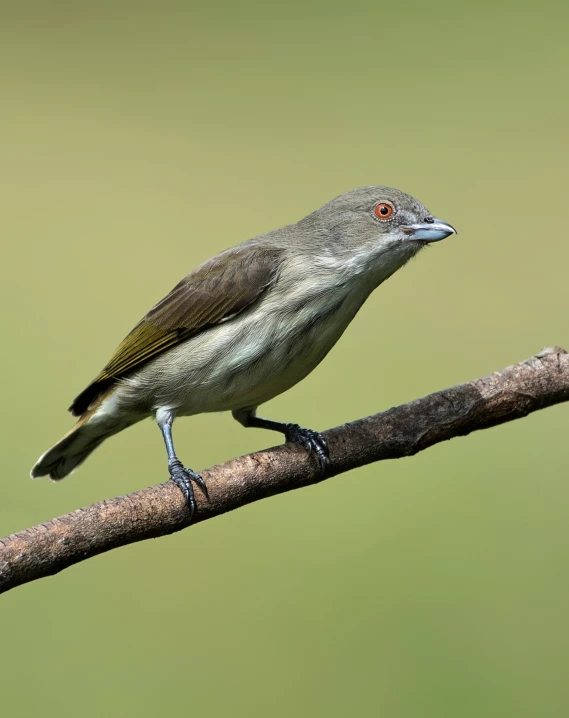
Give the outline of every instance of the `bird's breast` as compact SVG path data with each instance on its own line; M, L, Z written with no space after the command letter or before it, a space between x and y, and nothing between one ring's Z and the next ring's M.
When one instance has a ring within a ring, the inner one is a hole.
M129 380L127 390L138 395L145 393L153 408L168 407L183 415L212 411L222 411L257 406L285 391L308 375L323 359L339 338L366 298L367 293L341 286L328 287L307 278L291 287L282 286L268 293L253 306L230 320L201 333L157 358Z

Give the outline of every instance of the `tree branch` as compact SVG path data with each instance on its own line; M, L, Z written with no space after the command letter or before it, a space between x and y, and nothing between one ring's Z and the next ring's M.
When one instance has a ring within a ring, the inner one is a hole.
M483 378L444 390L395 408L327 431L325 435L330 447L331 463L327 478L375 461L410 456L440 442L522 417L537 410L569 400L569 354L562 349L555 347L544 350L530 359ZM170 481L135 493L94 504L0 540L0 593L27 582L56 573L78 562L120 546L176 532L189 526L188 513L179 490ZM209 488L209 502L197 491L198 508L193 523L211 518L262 498L318 482L315 463L308 459L303 449L294 445L286 445L237 458L201 473Z

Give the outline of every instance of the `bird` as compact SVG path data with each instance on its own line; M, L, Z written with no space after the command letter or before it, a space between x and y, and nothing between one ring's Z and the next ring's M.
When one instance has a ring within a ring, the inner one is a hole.
M239 424L281 432L287 442L302 444L322 475L326 473L329 461L328 445L319 432L291 423L258 417L257 407L299 383L324 359L373 291L427 245L457 233L453 226L433 216L422 203L400 190L384 186L365 186L343 193L299 221L245 241L209 259L189 273L137 323L96 378L75 399L68 410L78 419L72 430L40 457L31 471L32 478L47 476L56 481L66 477L109 437L146 418L153 417L161 431L166 449L170 479L179 487L192 518L196 509L194 485L207 496L207 486L201 476L181 462L173 446L172 427L175 418L209 412L230 411Z

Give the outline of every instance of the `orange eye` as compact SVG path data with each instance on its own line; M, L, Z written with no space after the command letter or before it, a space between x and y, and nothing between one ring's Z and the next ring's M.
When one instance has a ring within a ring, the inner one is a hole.
M393 213L393 208L390 204L386 203L379 203L375 208L375 215L380 219L387 219L391 217Z

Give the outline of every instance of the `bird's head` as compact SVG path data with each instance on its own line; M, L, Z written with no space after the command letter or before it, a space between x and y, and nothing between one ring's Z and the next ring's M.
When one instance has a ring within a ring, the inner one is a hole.
M388 275L400 267L426 245L443 239L457 232L451 225L433 216L422 203L411 196L397 189L381 186L369 186L352 190L334 199L298 223L303 230L310 229L311 234L330 258L351 263L356 267L376 269L382 274L384 267Z

